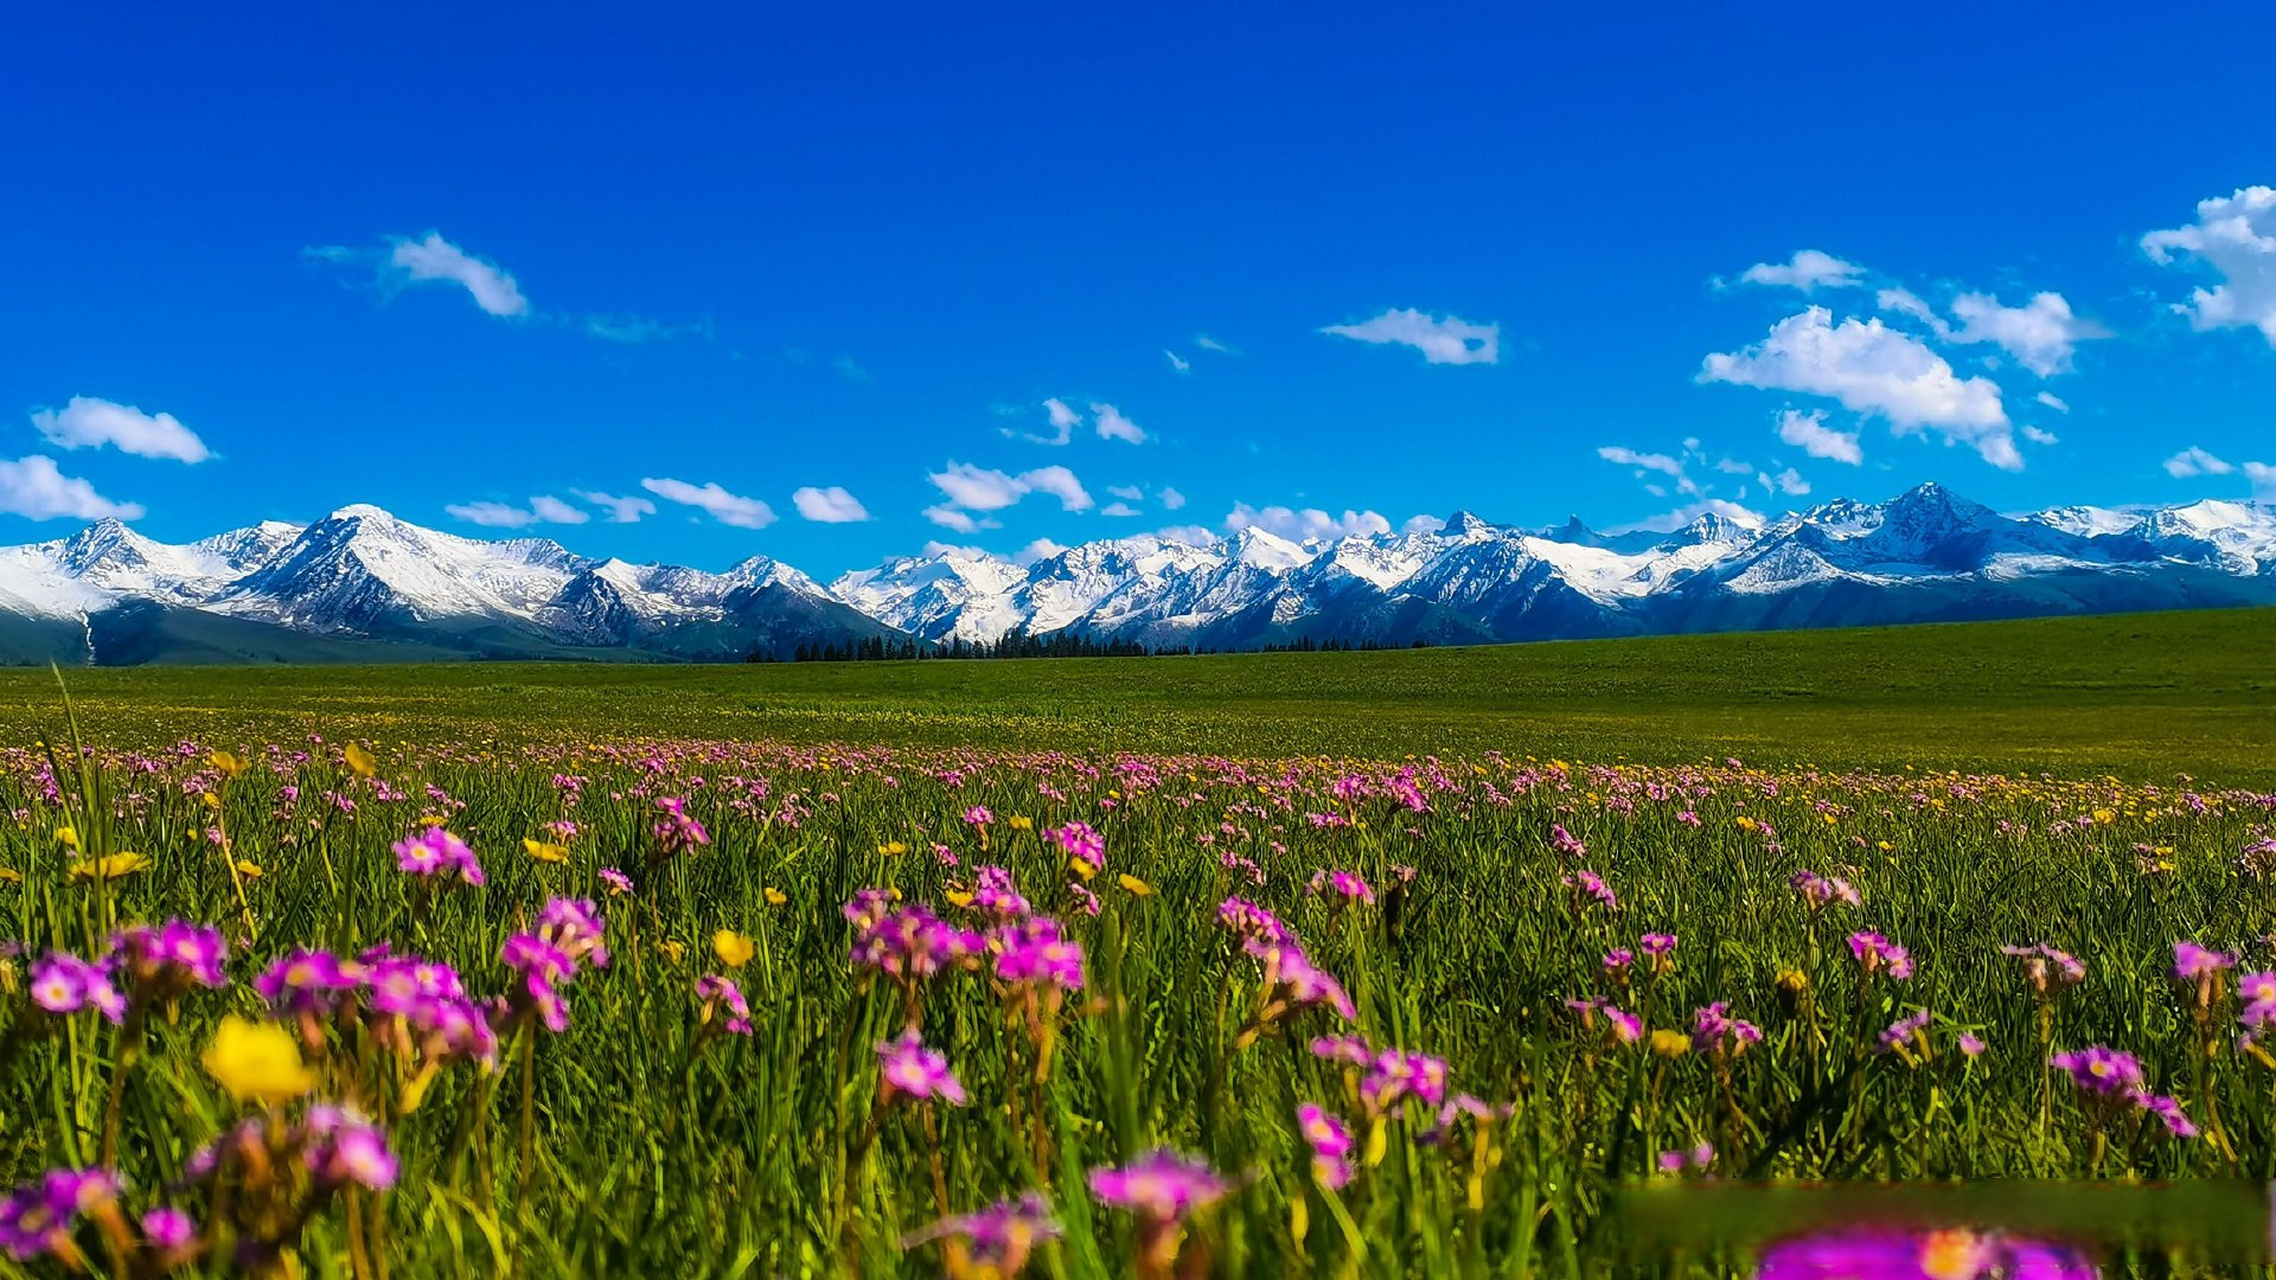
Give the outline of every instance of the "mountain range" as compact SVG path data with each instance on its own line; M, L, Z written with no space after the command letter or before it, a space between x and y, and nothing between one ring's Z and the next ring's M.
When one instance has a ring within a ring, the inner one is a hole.
M1859 625L2276 603L2276 507L2229 500L2122 509L2075 506L2007 516L1930 483L1878 504L1838 500L1762 523L1710 514L1670 533L1598 534L1575 519L1545 530L1502 525L1459 511L1437 529L1296 542L1252 526L1212 542L1148 535L1089 542L1025 564L954 548L890 560L824 584L764 556L718 572L581 556L546 538L480 540L424 529L373 506L348 506L305 526L270 521L184 545L162 544L108 519L60 540L0 549L0 662L98 664L561 658L726 661L879 637L941 643L1060 632L1223 651L1305 640L1387 645L1487 643L1656 633Z

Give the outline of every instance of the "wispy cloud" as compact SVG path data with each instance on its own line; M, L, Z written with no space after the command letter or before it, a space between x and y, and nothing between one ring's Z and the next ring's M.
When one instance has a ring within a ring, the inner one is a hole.
M1124 441L1133 444L1144 444L1149 437L1146 432L1111 404L1093 401L1090 405L1098 438Z
M642 518L657 513L656 505L649 499L637 496L618 496L600 492L576 490L575 496L607 512L607 523L627 524L639 522Z
M58 518L135 520L147 513L140 503L114 501L99 494L87 480L63 475L53 459L38 454L11 461L0 459L0 512L37 520Z
M74 396L61 411L42 407L31 412L32 426L51 443L67 449L112 446L126 453L142 457L197 463L212 456L203 440L170 413L147 414L136 408L97 398Z
M1783 443L1802 449L1808 456L1854 465L1861 465L1863 460L1859 433L1838 431L1827 425L1825 411L1817 408L1806 412L1790 409L1781 410L1778 420L1778 436Z
M740 528L759 529L774 523L778 517L771 507L763 501L731 493L715 482L699 485L672 478L645 478L640 482L643 489L667 501L700 509L722 524Z
M1422 353L1427 363L1457 365L1480 364L1491 365L1498 362L1499 324L1478 324L1450 315L1440 318L1410 308L1388 310L1366 321L1322 327L1320 332L1368 343L1405 345Z
M422 237L388 236L385 248L369 250L334 245L304 250L309 257L340 264L366 264L375 269L382 288L391 293L421 283L449 284L463 288L479 308L492 316L517 317L529 314L531 307L514 277L496 263L472 254L432 229Z
M590 513L551 495L532 497L526 507L489 500L447 505L444 509L452 517L481 526L499 528L521 528L542 523L576 525L590 522Z
M1843 288L1861 286L1865 273L1864 268L1815 249L1804 249L1796 252L1787 263L1758 263L1748 268L1740 277L1742 282L1757 285L1795 288L1807 294L1821 288Z
M1189 372L1192 363L1173 350L1165 349L1163 353L1176 373L1183 374Z
M1233 347L1207 334L1197 334L1194 340L1195 345L1203 350L1219 354L1230 355L1238 354Z
M809 486L797 489L793 495L794 506L801 516L808 521L824 523L850 523L867 521L871 517L862 504L842 486L831 486L824 488Z

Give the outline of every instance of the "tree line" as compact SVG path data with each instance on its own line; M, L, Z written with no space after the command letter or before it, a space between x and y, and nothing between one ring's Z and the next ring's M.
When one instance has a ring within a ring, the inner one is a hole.
M1154 646L1119 637L1101 640L1092 636L1059 632L1043 635L1009 632L994 641L968 641L958 637L945 642L923 642L911 637L869 637L847 643L807 642L797 645L789 662L846 662L1060 658L1172 657L1235 651L1186 645ZM1271 653L1341 652L1430 647L1429 641L1418 639L1405 646L1382 644L1372 639L1356 644L1344 639L1317 640L1308 636L1290 642L1269 643L1248 651ZM771 650L758 649L747 656L749 663L781 661Z

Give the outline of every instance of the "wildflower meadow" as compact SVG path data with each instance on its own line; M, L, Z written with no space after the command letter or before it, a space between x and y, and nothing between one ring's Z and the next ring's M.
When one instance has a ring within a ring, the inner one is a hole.
M1390 761L679 741L395 744L318 734L128 750L56 736L0 752L0 1273L397 1275L1593 1275L1624 1260L1619 1200L1729 1186L2071 1179L2116 1184L2276 1178L2276 793L2205 785L1921 771L1600 764L1492 752ZM1958 1274L2084 1274L2090 1259L2053 1244L1953 1237L1698 1243L1650 1259L1665 1274L1818 1274L1859 1249L1930 1249Z

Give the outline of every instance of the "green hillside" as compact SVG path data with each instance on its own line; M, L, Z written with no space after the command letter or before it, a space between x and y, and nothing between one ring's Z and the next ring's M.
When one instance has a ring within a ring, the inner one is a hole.
M2276 609L2206 611L1897 628L1677 637L1373 653L1234 655L1186 658L671 667L535 664L84 670L69 675L86 720L101 737L150 743L186 736L254 738L320 733L378 737L685 736L1214 751L1246 754L1501 751L1598 759L1676 760L1736 754L1768 763L1970 766L2163 778L2181 770L2226 781L2276 780ZM44 671L0 671L0 728L22 735L54 720L53 681Z

